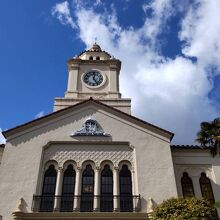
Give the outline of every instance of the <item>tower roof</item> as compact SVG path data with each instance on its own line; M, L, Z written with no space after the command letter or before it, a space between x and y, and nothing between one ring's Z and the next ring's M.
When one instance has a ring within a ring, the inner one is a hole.
M111 55L107 52L101 49L101 47L96 43L94 43L91 48L80 53L80 54L77 56L81 58L83 54L84 55L85 53L89 54L87 53L96 53L105 54L105 55L109 60L111 57Z
M101 52L102 50L100 46L98 44L94 43L92 47L87 51L90 51Z

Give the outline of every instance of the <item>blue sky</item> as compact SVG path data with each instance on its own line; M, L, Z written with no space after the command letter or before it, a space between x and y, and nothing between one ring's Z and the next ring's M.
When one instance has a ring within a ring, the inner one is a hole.
M54 97L62 97L66 89L67 81L67 68L66 61L85 49L90 47L96 38L101 47L122 61L122 69L120 77L120 86L123 97L132 97L132 111L134 115L171 131L175 133L174 143L184 144L193 143L201 121L208 121L219 116L220 102L220 78L219 74L220 64L220 21L216 19L219 15L220 4L218 0L209 1L203 0L188 1L184 0L177 1L171 0L111 0L81 1L77 0L61 1L47 1L43 0L33 1L26 0L20 1L5 1L0 2L2 10L0 17L0 92L1 96L0 129L5 130L52 112Z

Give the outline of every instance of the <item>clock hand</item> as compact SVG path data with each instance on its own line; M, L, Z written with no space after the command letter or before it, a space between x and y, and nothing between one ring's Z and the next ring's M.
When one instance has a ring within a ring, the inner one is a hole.
M97 83L96 77L97 76L93 75L93 80Z

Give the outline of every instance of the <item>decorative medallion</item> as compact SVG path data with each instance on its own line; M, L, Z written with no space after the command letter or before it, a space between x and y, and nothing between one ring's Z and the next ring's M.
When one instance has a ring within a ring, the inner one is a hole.
M99 124L95 119L90 118L88 119L87 119L80 129L75 132L74 132L69 136L106 136L108 137L112 135L105 133Z

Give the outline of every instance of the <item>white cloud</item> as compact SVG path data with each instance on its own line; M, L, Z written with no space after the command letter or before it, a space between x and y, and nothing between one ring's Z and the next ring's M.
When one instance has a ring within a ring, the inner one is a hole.
M220 18L219 20L220 0L211 0L213 1L207 0L199 1L197 0L191 7L182 23L182 30L179 35L181 40L185 41L186 43L183 48L183 53L188 56L194 56L199 58L199 64L205 66L211 64L215 64L220 69L220 42L219 38L220 34Z
M36 119L44 116L45 115L44 111L41 111L35 115L35 117Z
M75 23L74 23L72 18L71 15L69 8L69 3L66 1L64 1L64 2L56 4L52 9L52 15L56 16L60 22L64 25L69 25L73 28L77 28L76 27Z
M5 144L6 142L6 140L2 134L2 129L0 127L0 144Z
M152 17L150 18L146 18L145 23L142 29L144 30L145 37L149 38L149 39L155 43L156 37L163 29L162 27L165 23L166 24L167 19L175 12L172 4L172 0L154 0L147 4L147 3L142 6L142 7L146 14L147 10L152 10Z
M154 0L150 4L142 6L146 11L149 7L153 12L151 18L146 17L143 26L138 29L134 27L124 28L119 24L116 13L102 14L95 13L94 9L89 9L81 5L77 5L77 10L73 11L79 31L79 37L86 45L88 49L94 41L95 36L102 48L122 60L122 68L120 78L121 91L124 97L132 97L133 114L142 118L147 121L175 132L175 141L182 144L193 143L201 121L211 120L218 115L208 95L213 88L213 84L206 66L215 65L219 65L220 45L217 41L220 25L217 20L218 9L220 5L218 0L208 1L202 1L194 7L185 7L187 10L186 17L182 18L182 27L179 33L180 39L186 41L182 49L184 56L180 55L173 59L169 59L162 56L158 51L159 42L157 37L166 27L167 22L174 13L173 2L170 0ZM193 62L185 56L188 56L195 56L199 62ZM209 33L204 33L203 24L207 29ZM209 27L213 24L219 27Z

